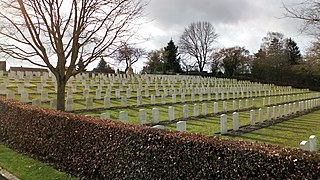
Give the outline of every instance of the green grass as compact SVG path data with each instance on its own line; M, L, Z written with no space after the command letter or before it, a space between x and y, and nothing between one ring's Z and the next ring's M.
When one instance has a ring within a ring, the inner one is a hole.
M295 118L269 127L254 131L250 133L243 134L235 138L236 139L244 140L248 141L278 145L283 147L298 148L301 141L308 140L310 135L315 135L320 139L320 110L312 113ZM320 147L320 141L318 141L318 147Z
M71 177L71 176L64 173L60 172L49 166L45 164L35 160L25 155L16 152L10 149L3 145L0 145L0 166L17 177L22 180L57 180L72 180L77 178Z

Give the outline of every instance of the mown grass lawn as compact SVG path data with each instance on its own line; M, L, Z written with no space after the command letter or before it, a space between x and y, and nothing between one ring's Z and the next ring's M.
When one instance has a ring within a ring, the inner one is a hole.
M76 178L62 172L60 172L52 167L40 162L20 153L18 153L10 149L3 145L0 145L0 166L17 177L22 180L75 180Z
M278 145L283 147L298 148L301 141L308 140L310 135L316 135L318 139L320 138L320 110L312 113L295 118L269 127L254 131L250 133L243 134L235 138L236 139L244 140L248 141ZM320 146L320 141L318 140L318 150Z

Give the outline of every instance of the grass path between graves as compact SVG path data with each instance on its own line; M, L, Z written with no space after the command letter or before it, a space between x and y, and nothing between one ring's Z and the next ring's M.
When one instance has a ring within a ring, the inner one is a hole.
M6 170L10 173L22 180L73 180L77 179L71 176L61 172L45 164L35 160L25 155L16 152L10 149L5 146L0 144L0 167Z

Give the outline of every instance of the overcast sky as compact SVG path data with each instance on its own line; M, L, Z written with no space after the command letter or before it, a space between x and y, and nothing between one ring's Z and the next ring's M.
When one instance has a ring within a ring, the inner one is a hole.
M285 18L283 14L285 11L283 8L283 3L289 6L300 1L294 0L207 0L151 0L146 10L147 15L146 19L150 21L141 31L146 36L150 36L150 40L142 45L149 50L159 49L166 46L171 37L177 46L180 37L184 30L190 23L200 21L209 21L215 27L219 37L218 36L216 47L224 47L243 46L250 51L251 54L257 52L264 36L271 31L284 33L285 37L290 37L294 39L303 52L308 47L312 37L300 33L301 24L298 20ZM142 69L142 62L134 65L134 69Z

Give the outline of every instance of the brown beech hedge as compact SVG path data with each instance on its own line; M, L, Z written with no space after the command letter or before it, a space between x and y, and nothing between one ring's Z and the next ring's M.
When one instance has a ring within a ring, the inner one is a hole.
M116 122L87 117L80 115L62 112L32 106L11 100L0 98L0 142L10 147L56 167L56 168L84 179L320 179L320 155L316 153L304 152L297 149L287 149L276 146L266 145L240 141L230 141L208 136L154 129L149 127L128 125Z

